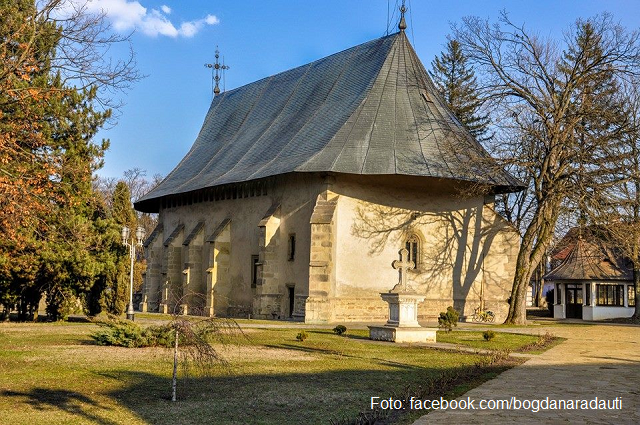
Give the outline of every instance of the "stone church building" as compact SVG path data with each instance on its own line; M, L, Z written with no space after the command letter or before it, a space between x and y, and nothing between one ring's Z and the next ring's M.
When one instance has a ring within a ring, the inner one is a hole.
M215 96L193 147L161 184L135 203L136 210L159 214L159 224L146 241L147 267L140 310L252 318L292 318L311 323L387 320L387 305L379 296L398 283L398 272L390 266L405 246L415 266L408 274L409 285L427 298L419 306L418 317L432 320L450 304L467 317L480 305L495 312L499 321L506 314L519 243L519 233L493 209L494 194L519 190L520 182L495 166L483 147L469 135L444 104L403 30Z

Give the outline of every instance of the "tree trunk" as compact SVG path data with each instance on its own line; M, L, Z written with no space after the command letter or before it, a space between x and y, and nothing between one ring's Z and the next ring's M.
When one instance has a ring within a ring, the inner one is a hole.
M509 312L504 324L526 324L526 295L530 280L538 265L543 259L551 240L559 209L559 201L548 200L537 209L532 220L523 237L516 264L516 268L510 301Z
M178 345L179 333L177 327L175 331L174 355L173 371L172 382L172 402L175 402L177 399L176 395L177 381L178 356Z

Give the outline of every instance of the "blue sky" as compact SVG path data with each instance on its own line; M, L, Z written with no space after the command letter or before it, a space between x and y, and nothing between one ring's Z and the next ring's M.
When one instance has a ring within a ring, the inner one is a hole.
M92 0L91 7L104 9L115 30L126 32L135 30L131 40L137 59L139 71L147 77L137 83L121 98L125 103L115 124L99 132L96 139L109 138L112 146L105 156L105 165L97 174L107 177L120 177L125 170L137 167L147 170L147 175L168 174L190 148L198 133L211 100L211 73L203 64L213 61L216 44L229 68L225 83L228 90L306 63L384 35L387 27L387 0L325 0L309 1L261 0L178 1L174 0ZM450 30L450 23L460 22L462 17L472 15L495 21L501 10L507 10L514 22L520 23L544 36L558 38L578 17L588 17L607 10L628 29L637 29L640 24L640 1L632 0L585 1L571 0L474 1L408 0L407 34L422 61L428 69L431 61L442 49ZM392 9L397 0L390 0ZM391 32L396 31L395 20Z

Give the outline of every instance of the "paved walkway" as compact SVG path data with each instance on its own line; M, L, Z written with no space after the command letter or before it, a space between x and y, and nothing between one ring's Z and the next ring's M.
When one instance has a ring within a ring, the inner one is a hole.
M521 400L541 399L590 400L595 398L612 400L620 397L622 409L616 410L550 410L534 412L523 410L456 410L434 411L416 421L414 425L449 423L454 424L555 423L624 424L640 424L640 326L593 325L589 326L575 326L539 327L529 330L534 333L549 331L568 340L540 355L534 356L523 364L512 369L468 392L457 400L476 399L476 409L480 400L510 399L516 397ZM520 328L513 331L520 332L530 331ZM498 329L505 332L511 329Z

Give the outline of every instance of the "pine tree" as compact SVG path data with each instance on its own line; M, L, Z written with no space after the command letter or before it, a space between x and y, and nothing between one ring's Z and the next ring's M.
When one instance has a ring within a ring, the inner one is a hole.
M446 50L432 61L432 69L429 73L436 86L442 95L448 107L458 119L477 140L481 141L489 139L487 135L487 128L490 122L488 115L480 112L483 102L478 96L476 78L472 69L469 65L458 41L450 39L446 46Z

